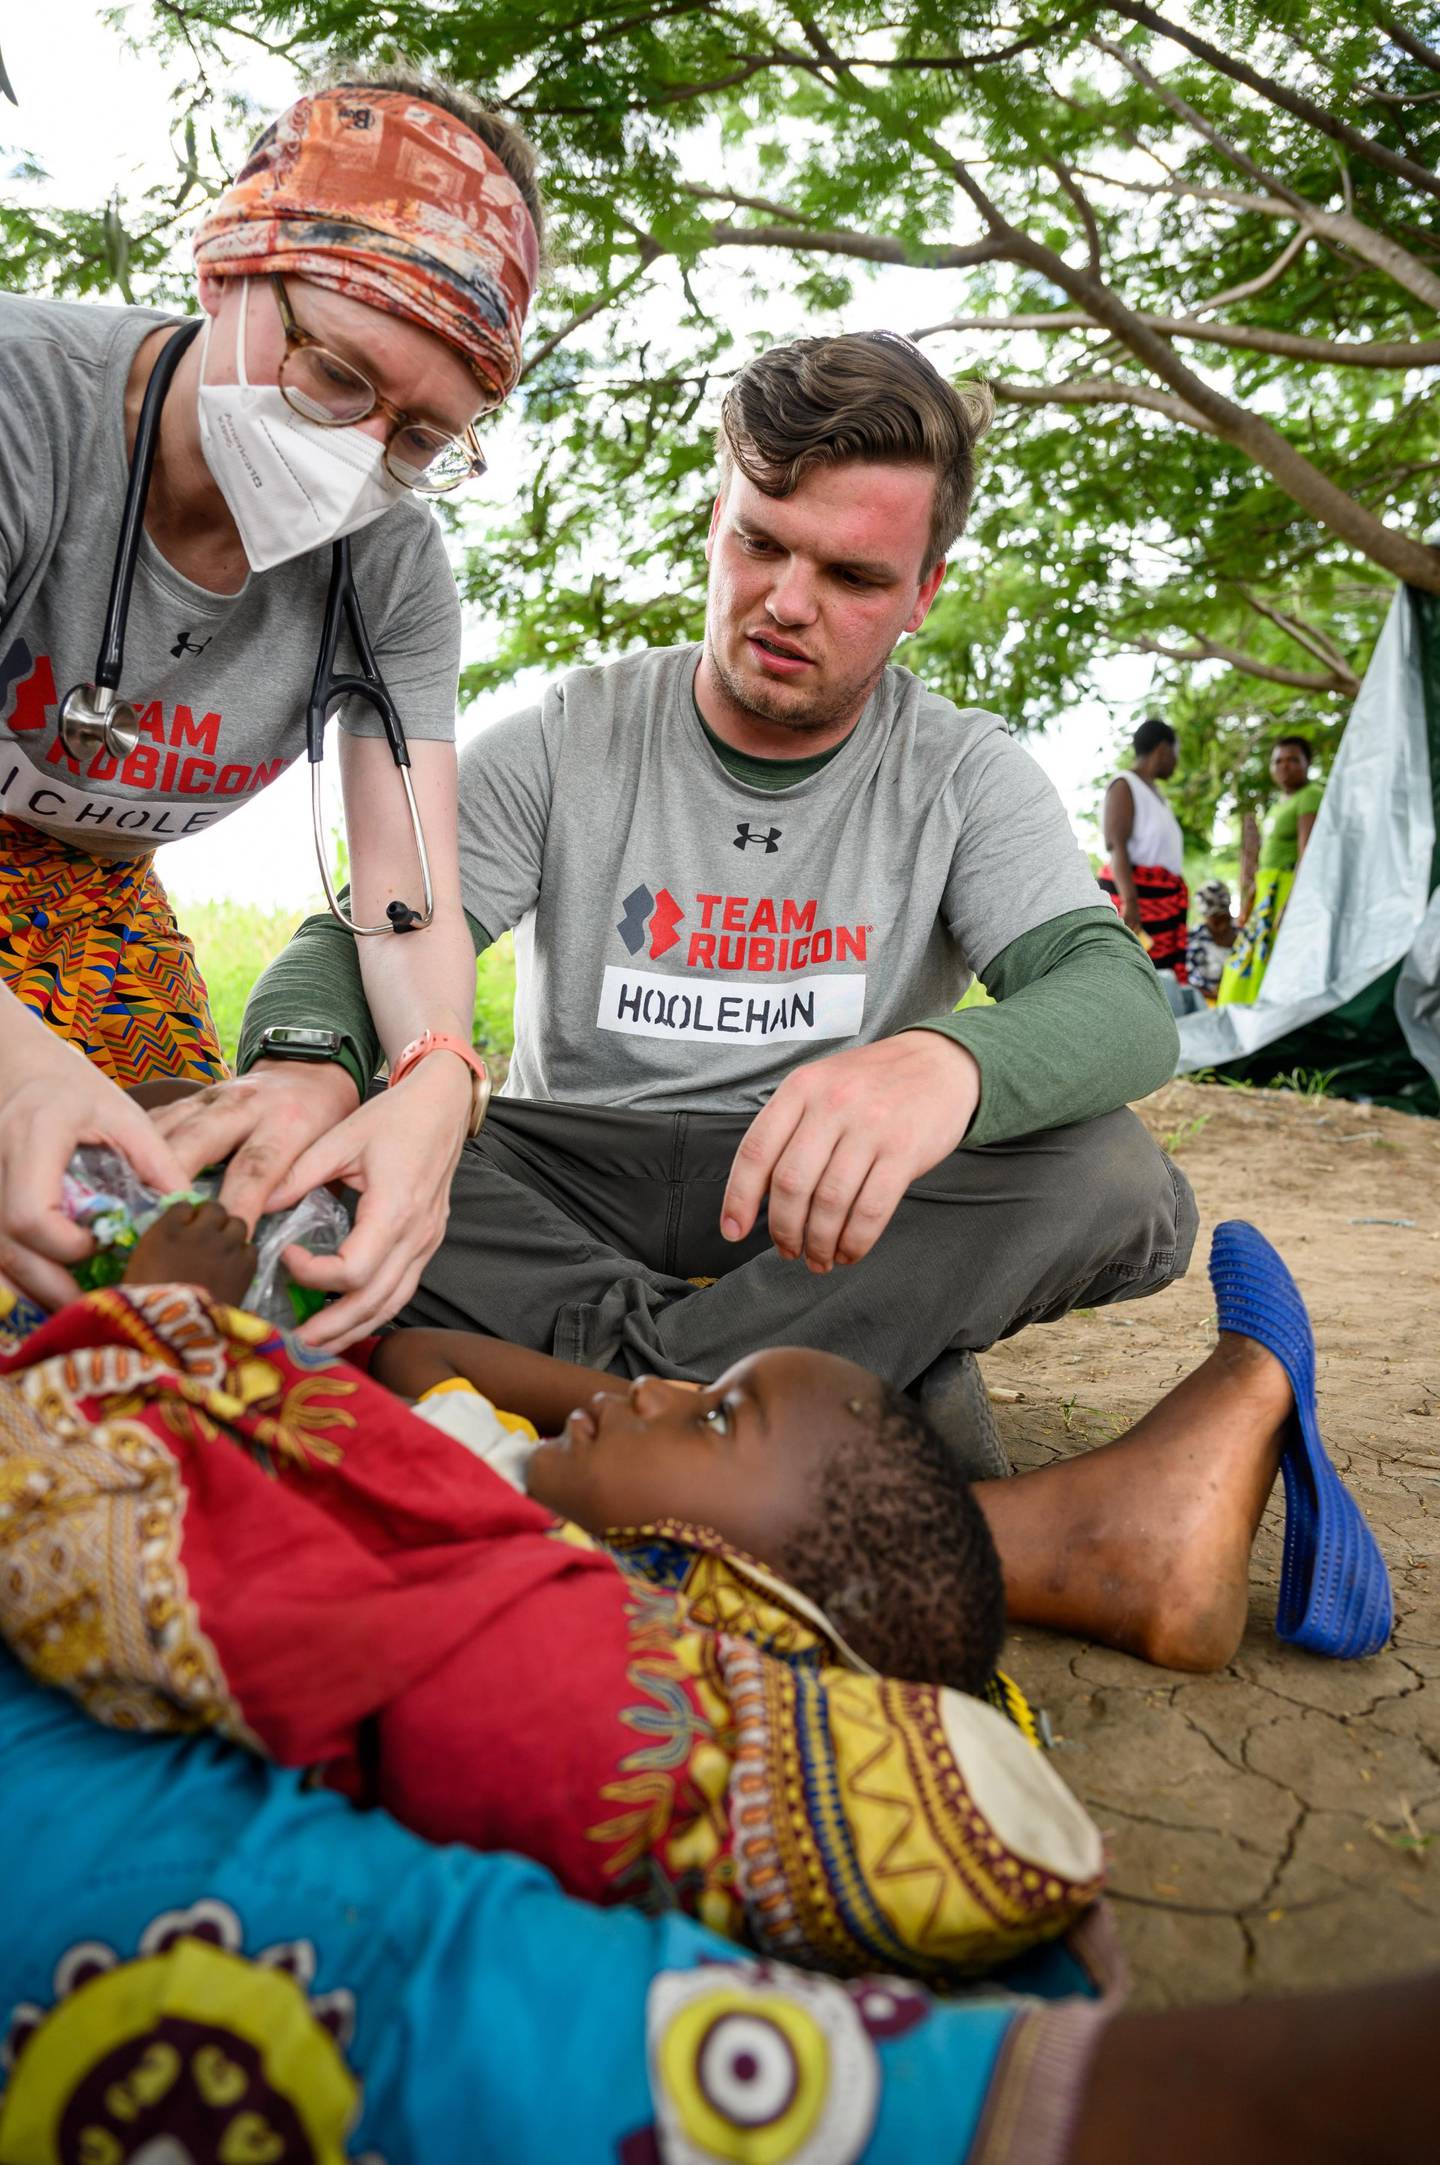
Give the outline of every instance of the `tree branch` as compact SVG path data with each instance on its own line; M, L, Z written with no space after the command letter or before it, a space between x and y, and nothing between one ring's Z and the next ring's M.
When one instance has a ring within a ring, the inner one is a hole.
M595 316L607 309L665 252L646 235L641 240L641 259L626 274L577 312L562 326L548 337L524 360L519 381L523 381L581 327Z
M1271 105L1281 108L1373 165L1440 199L1440 178L1428 168L1372 139L1312 100L1227 53L1182 25L1176 25L1141 0L1108 0L1113 11L1176 43L1221 73L1242 84Z
M1286 669L1261 660L1227 644L1197 635L1193 645L1183 649L1141 633L1129 643L1135 650L1184 662L1219 660L1240 672L1265 681L1313 692L1353 697L1358 685L1353 676L1332 670L1323 675Z
M1303 223L1267 269L1250 280L1237 285L1194 305L1190 312L1192 317L1254 297L1265 291L1279 279L1308 244L1313 236Z
M991 238L963 246L914 245L891 238L858 233L842 229L829 230L805 226L748 227L719 223L710 228L710 245L719 246L779 247L795 251L837 254L879 263L926 269L957 269L1003 258L1004 248Z
M1340 366L1410 370L1440 365L1440 342L1329 341L1252 326L1208 323L1191 318L1172 318L1142 314L1136 319L1162 336L1263 352L1286 358ZM1038 332L1048 334L1106 328L1083 310L1058 310L1002 317L986 316L958 317L913 331L910 335L917 341L946 332Z
M1351 250L1435 311L1440 313L1440 280L1390 238L1376 232L1353 214L1324 211L1262 168L1182 97L1160 81L1131 54L1111 41L1096 37L1089 42L1118 61L1138 81L1246 175L1287 204L1316 233Z
M700 201L718 201L730 203L738 208L751 209L789 225L819 227L819 220L788 205L777 203L769 199L742 194L726 188L715 188L692 182L676 180L673 184L679 192Z
M1102 270L1102 249L1100 232L1093 208L1070 170L1058 160L1046 160L1047 165L1055 174L1062 188L1080 216L1087 240L1089 267L1097 276Z
M1165 182L1149 182L1102 173L1097 170L1077 167L1076 171L1082 177L1116 189L1152 196L1163 195L1216 203L1276 219L1296 218L1298 214L1294 203L1271 196L1259 196L1242 191L1185 181L1174 176Z
M1351 696L1359 691L1359 681L1342 653L1324 633L1279 610L1241 585L1239 591L1250 608L1267 619L1337 676L1345 679Z
M946 173L979 214L999 257L1036 271L1109 330L1148 371L1169 387L1182 411L1192 410L1209 429L1270 475L1297 506L1347 544L1396 577L1429 592L1440 593L1440 552L1387 525L1317 467L1262 415L1233 401L1188 368L1169 342L1149 327L1100 276L1072 265L1047 245L1011 224L967 164L915 120L907 121L841 64L816 24L798 8L796 18L818 58L836 72L837 89L933 162L939 172Z
M1161 413L1178 423L1214 437L1220 434L1209 421L1179 398L1144 386L1106 378L1082 379L1045 386L1034 386L994 382L990 386L997 401L1029 406L1132 406Z
M1423 42L1418 36L1396 20L1386 11L1376 8L1374 12L1375 20L1389 39L1423 66L1436 73L1440 73L1440 52Z

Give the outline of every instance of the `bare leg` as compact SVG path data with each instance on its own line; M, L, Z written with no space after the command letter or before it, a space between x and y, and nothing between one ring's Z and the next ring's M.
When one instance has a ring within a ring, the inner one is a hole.
M1409 2165L1434 2153L1440 2102L1434 2047L1440 2028L1440 1977L1431 1975L1391 1984L1267 2002L1118 2015L1101 2035L1066 2165L1117 2165L1117 2161L1162 2161L1168 2165L1343 2165Z
M1010 1618L1094 1638L1163 1666L1192 1671L1224 1667L1238 1647L1247 1615L1249 1554L1275 1476L1293 1403L1285 1371L1268 1351L1249 1338L1224 1333L1209 1358L1124 1436L1109 1445L1007 1481L980 1483L974 1487L1001 1556Z

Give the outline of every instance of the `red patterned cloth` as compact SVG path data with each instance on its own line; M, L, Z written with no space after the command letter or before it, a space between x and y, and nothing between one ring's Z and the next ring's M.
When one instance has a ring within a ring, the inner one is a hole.
M772 1620L785 1588L753 1578L721 1603L711 1559L707 1595L724 1628L703 1628L681 1594L633 1575L343 1361L308 1354L264 1323L181 1286L97 1291L50 1320L0 1367L0 1634L30 1670L115 1727L217 1730L394 1813L422 1835L536 1857L574 1894L684 1908L730 1936L838 1970L899 1969L938 1978L985 1966L1061 1931L1097 1893L1099 1836L1042 1758L997 1711L959 1694L844 1671L814 1630L784 1658Z
M1181 985L1189 982L1186 959L1189 892L1184 877L1158 866L1132 865L1139 906L1143 940L1156 970L1171 970ZM1098 874L1099 885L1112 901L1118 913L1123 905L1108 860Z
M193 243L197 268L219 278L291 273L429 329L465 355L501 399L519 379L523 325L538 274L538 237L521 192L505 167L472 130L441 107L402 91L341 85L299 99L262 135L239 174L202 221Z

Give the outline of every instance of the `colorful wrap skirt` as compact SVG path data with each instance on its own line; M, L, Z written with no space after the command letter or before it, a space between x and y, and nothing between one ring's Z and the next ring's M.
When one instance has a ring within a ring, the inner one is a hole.
M1158 866L1133 865L1132 870L1137 893L1141 922L1141 936L1156 970L1171 970L1180 984L1188 982L1187 955L1189 889L1183 877ZM1103 864L1097 882L1122 914L1122 901L1108 862Z
M1283 913L1295 881L1296 869L1271 867L1257 871L1253 905L1244 925L1240 928L1220 980L1216 1005L1252 1004L1258 996L1271 957Z
M51 1319L0 1367L0 1635L38 1681L65 1689L98 1721L129 1730L213 1732L319 1778L437 1842L524 1853L552 1870L567 1892L601 1903L679 1910L763 1955L847 1975L879 1968L939 1984L989 1969L1059 1939L1096 1901L1103 1866L1098 1832L1040 1751L993 1706L958 1693L846 1669L819 1616L766 1571L715 1541L675 1526L629 1537L633 1569L537 1505L347 1362L310 1354L256 1318L168 1285L94 1292Z
M213 1082L227 1073L192 944L180 932L150 857L109 861L80 852L18 820L0 817L0 977L19 1000L123 1088L163 1078Z

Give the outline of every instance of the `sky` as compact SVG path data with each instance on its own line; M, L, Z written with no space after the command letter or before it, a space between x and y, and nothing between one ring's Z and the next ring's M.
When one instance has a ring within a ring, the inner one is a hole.
M172 170L167 76L156 55L128 53L90 0L43 0L43 4L0 7L0 51L19 100L18 109L0 100L0 171L6 171L16 152L29 152L49 171L43 198L52 205L94 208L118 183L123 189ZM245 809L200 836L166 847L161 868L175 901L230 900L268 907L303 907L319 893L311 845L308 778L302 762ZM1111 713L1100 703L1085 703L1058 715L1027 743L1055 783L1086 848L1099 846L1095 810L1118 732ZM909 328L937 320L937 289L932 275L891 272L858 285L845 328ZM293 78L283 64L242 46L233 84L266 110L279 109L293 93ZM1138 655L1105 663L1106 692L1122 711L1144 700L1154 673L1153 661ZM542 680L538 675L474 703L459 718L461 742L535 695ZM481 486L502 511L507 500L506 439L486 435L492 470ZM470 621L465 632L465 659L483 653L484 624Z

